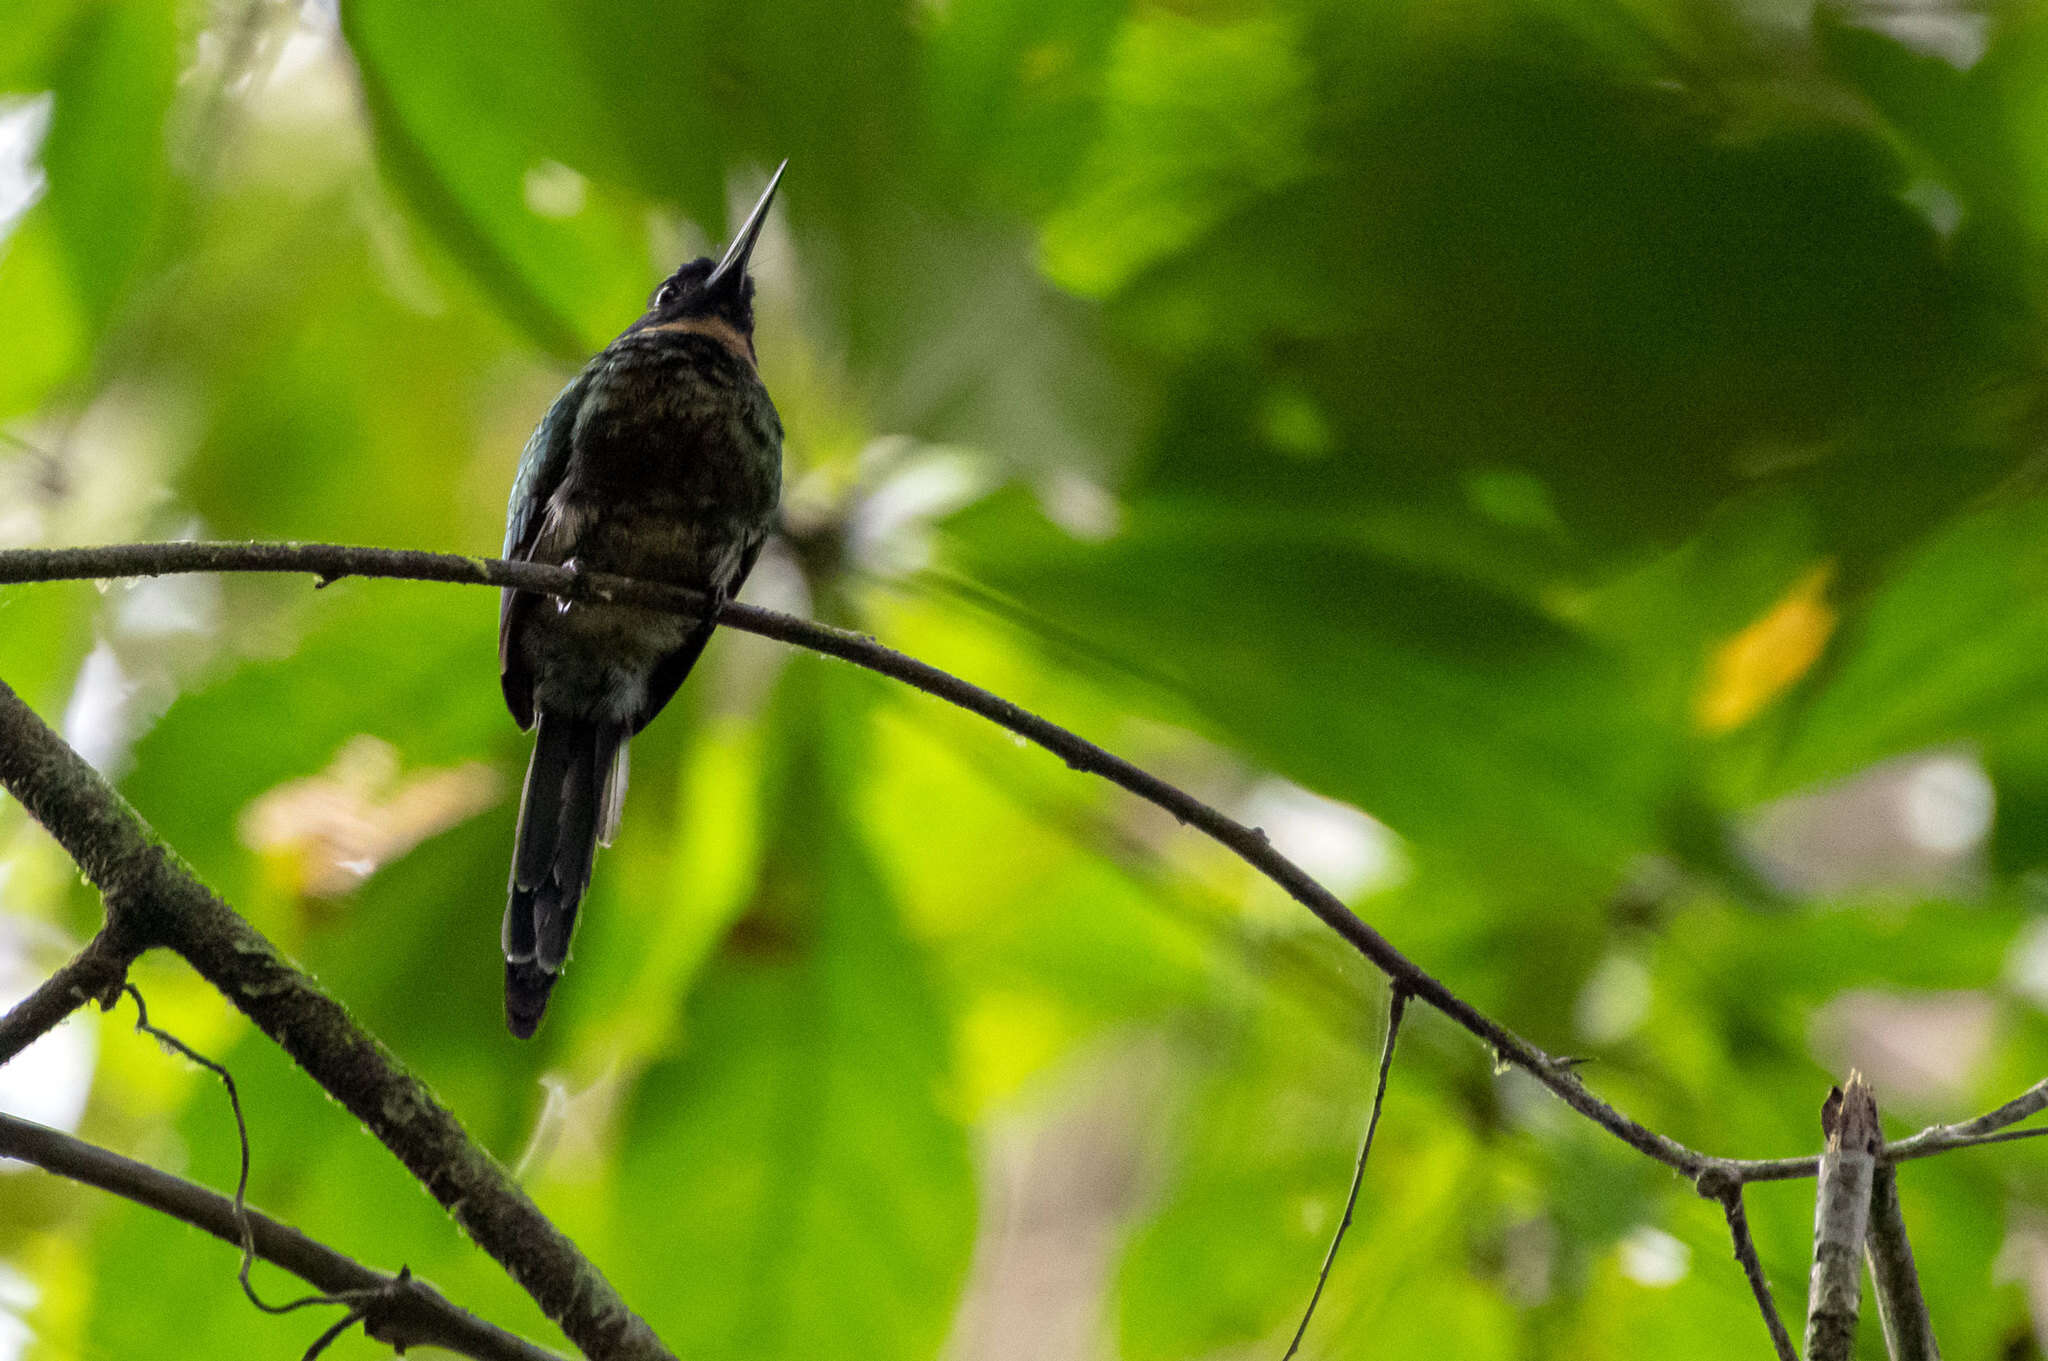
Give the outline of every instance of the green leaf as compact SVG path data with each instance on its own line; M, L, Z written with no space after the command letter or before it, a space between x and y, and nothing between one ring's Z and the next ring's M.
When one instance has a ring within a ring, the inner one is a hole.
M950 1030L919 953L905 940L890 895L844 805L862 719L841 676L812 660L791 668L774 723L780 749L769 823L776 831L755 905L733 929L690 1001L684 1053L644 1074L626 1122L618 1185L622 1240L633 1246L616 1279L680 1353L772 1358L847 1353L884 1361L930 1357L945 1335L973 1233L973 1180L964 1131L941 1103L949 1066Z
M1983 366L2026 361L2004 338L2014 280L1958 269L1926 216L1906 203L1908 170L1885 142L1853 124L1715 107L1684 69L1617 70L1588 41L1595 14L1552 23L1505 7L1473 35L1398 24L1379 6L1349 6L1263 57L1237 54L1238 82L1188 79L1170 91L1185 109L1076 193L1137 200L1087 220L1070 251L1096 271L1118 328L1174 370L1173 418L1154 445L1160 485L1228 485L1241 496L1318 504L1453 485L1474 470L1509 469L1538 478L1562 523L1594 551L1671 545L1727 499L1763 481L1810 488L1857 547L1910 535L1933 506L1957 504L2010 467L2010 450L1982 451L1954 433L1981 418L1981 394L1953 380ZM1265 91L1275 105L1252 117L1227 101ZM1272 85L1286 58L1310 64L1298 80Z
M0 339L0 419L31 411L84 363L89 351L88 320L68 279L62 244L48 216L33 212L0 242L0 311L17 320ZM0 444L0 459L19 468L19 453Z
M522 329L558 358L579 360L636 313L652 282L676 263L649 261L646 207L676 204L716 235L726 226L726 182L730 171L792 159L789 204L830 229L841 246L842 321L854 335L895 329L886 310L856 305L902 276L881 266L902 240L904 169L916 140L904 95L917 85L907 11L897 6L818 0L768 13L747 5L678 6L643 0L613 5L598 23L583 8L550 0L442 7L430 15L404 4L375 0L343 9L344 31L360 65L382 164L419 215ZM553 162L588 180L588 207L558 221L527 206L526 177ZM459 49L446 42L451 30L465 34Z
M260 920L274 904L262 890L258 867L236 832L249 803L276 785L322 772L345 742L364 733L397 745L408 762L451 763L511 742L517 735L495 692L494 600L487 592L406 583L358 581L301 601L309 625L289 658L234 666L178 701L140 743L124 791L150 821L224 895Z
M2048 681L2048 504L2028 501L1999 505L1949 525L1918 548L1872 596L1839 645L1839 653L1795 723L1774 773L1780 790L1843 774L1886 757L1939 744L1970 742L1992 752L2013 741L2038 747L2045 732L2039 697Z
M1168 10L1140 16L1120 33L1108 74L1106 124L1079 193L1046 222L1041 246L1047 272L1058 284L1089 297L1117 292L1139 273L1188 247L1252 197L1300 179L1309 167L1310 71L1292 24L1280 14L1263 13L1232 23L1202 22Z
M978 185L1001 204L1032 212L1051 204L1076 171L1097 130L1105 98L1103 75L1124 15L1120 6L1089 0L986 0L975 4L951 6L930 16L923 52L925 75L925 123L946 175L958 182Z
M638 203L599 182L585 206L565 217L544 216L526 204L528 178L556 162L586 176L616 169L612 164L591 165L588 155L609 115L598 86L564 58L575 52L578 18L545 0L425 12L407 4L373 2L343 8L344 30L359 66L382 165L418 216L515 324L558 360L577 364L634 314L658 273L647 258ZM465 35L458 50L447 44L451 31Z
M1301 783L1378 816L1428 853L1456 856L1469 872L1501 885L1561 872L1598 878L1626 855L1652 845L1661 791L1675 776L1674 752L1634 703L1620 668L1586 640L1508 596L1466 578L1396 562L1343 519L1230 510L1201 502L1142 501L1128 507L1113 538L1089 543L1060 534L1013 496L956 518L953 538L966 569L1034 614L1051 639L1075 638L1103 671L1152 682L1130 693L1170 718L1192 711L1233 747Z
M176 6L156 0L102 4L84 10L53 54L46 76L55 97L50 128L41 154L50 185L40 211L50 214L65 252L71 284L94 328L104 326L141 257L167 188L167 121L180 62Z
M61 718L71 684L93 641L93 623L99 599L86 583L37 583L0 587L0 678L54 724Z

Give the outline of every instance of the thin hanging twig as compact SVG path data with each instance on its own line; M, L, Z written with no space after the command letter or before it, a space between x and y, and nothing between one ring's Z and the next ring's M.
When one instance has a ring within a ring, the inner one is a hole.
M1343 1214L1322 1263L1313 1292L1282 1361L1292 1361L1300 1346L1325 1288L1340 1247L1353 1218L1365 1170L1383 1108L1397 1038L1407 1003L1407 993L1396 983L1390 995L1386 1033L1378 1064L1376 1085L1366 1128L1347 1195Z
M132 982L121 989L134 1001L138 1013L135 1029L215 1075L226 1089L239 1140L239 1169L232 1205L243 1257L237 1274L242 1290L255 1308L276 1316L312 1306L332 1304L360 1305L363 1296L374 1292L346 1292L339 1294L312 1294L277 1306L263 1300L252 1285L251 1272L257 1256L253 1227L245 1197L251 1173L251 1152L247 1125L236 1082L225 1066L202 1055L176 1036L150 1023L144 999Z
M1724 1212L1729 1228L1735 1256L1743 1271L1771 1337L1779 1361L1799 1361L1791 1337L1770 1289L1748 1224L1741 1182L1725 1179L1713 1187L1702 1189L1702 1194L1717 1200Z

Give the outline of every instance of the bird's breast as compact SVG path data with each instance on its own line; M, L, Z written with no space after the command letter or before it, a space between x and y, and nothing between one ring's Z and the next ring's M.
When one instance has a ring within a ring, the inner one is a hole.
M661 505L671 513L767 519L780 496L781 430L773 406L752 367L716 339L698 333L643 331L624 337L602 356L577 418L571 476L588 492Z
M754 370L715 339L692 333L657 334L641 331L624 336L592 363L576 413L566 468L544 504L534 556L545 561L575 560L592 569L721 590L737 585L736 561L766 535L780 495L780 423Z

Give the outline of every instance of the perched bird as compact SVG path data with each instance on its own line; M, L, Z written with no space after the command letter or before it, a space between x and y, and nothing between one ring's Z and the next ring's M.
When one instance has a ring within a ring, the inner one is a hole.
M683 265L657 287L644 314L594 358L557 397L524 448L509 502L504 557L614 573L695 588L717 605L733 597L755 563L778 506L781 477L781 422L756 371L748 262L787 162L783 163L720 260L698 259ZM507 1025L522 1039L535 1032L564 965L597 845L614 836L626 785L628 741L662 709L698 659L714 628L714 615L696 618L609 603L573 603L508 589L501 604L500 660L503 694L521 728L538 728L522 798L503 930Z

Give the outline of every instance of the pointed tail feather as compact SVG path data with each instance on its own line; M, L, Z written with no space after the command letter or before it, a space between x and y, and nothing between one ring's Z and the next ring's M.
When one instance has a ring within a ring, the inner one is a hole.
M508 959L506 966L506 1012L508 1028L517 1039L530 1038L538 1028L558 975L541 969L531 961L513 961Z
M588 743L587 726L557 716L544 714L539 722L522 796L512 873L512 888L532 890L548 878L558 838L565 778L577 752ZM508 923L508 949L511 929Z
M540 719L522 802L502 937L506 963L506 1012L509 1029L519 1038L530 1036L538 1026L552 989L566 961L580 903L589 881L595 849L619 770L615 760L626 734L622 727L543 712Z

